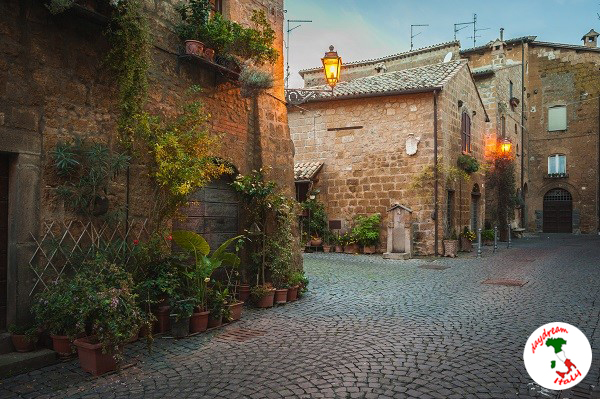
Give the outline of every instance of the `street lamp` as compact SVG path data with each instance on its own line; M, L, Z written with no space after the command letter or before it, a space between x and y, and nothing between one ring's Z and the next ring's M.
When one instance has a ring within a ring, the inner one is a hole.
M324 70L326 80L328 85L333 89L338 82L340 77L341 66L342 62L341 57L340 58L335 50L334 52L334 47L332 44L329 48L330 51L325 53L325 55L322 59Z
M512 153L512 143L510 139L506 138L505 138L500 141L500 154L504 157L510 157Z

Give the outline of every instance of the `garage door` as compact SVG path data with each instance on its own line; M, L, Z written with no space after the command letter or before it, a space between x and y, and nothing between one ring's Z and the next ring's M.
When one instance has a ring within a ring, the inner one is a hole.
M226 178L212 182L192 195L188 206L182 209L183 220L174 221L174 230L181 229L195 231L203 236L208 242L212 250L216 249L218 246L228 239L237 235L239 230L239 204L236 191L230 186L231 180Z
M572 195L566 190L558 188L549 191L545 194L543 202L543 232L550 233L572 233L572 211L573 207L572 202Z

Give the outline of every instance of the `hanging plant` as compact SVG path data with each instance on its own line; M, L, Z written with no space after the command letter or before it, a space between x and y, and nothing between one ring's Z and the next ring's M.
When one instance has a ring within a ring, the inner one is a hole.
M459 167L468 173L474 173L478 171L480 166L478 162L475 158L471 156L466 154L461 154L458 158L457 162Z
M240 92L241 96L247 98L256 96L265 90L272 88L274 80L271 74L255 67L245 66L239 76L240 87L241 91Z

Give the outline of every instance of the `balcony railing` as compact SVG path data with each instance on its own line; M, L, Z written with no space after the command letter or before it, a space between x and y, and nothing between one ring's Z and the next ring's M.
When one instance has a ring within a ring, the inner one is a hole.
M545 177L549 179L567 178L569 177L567 173L548 173Z

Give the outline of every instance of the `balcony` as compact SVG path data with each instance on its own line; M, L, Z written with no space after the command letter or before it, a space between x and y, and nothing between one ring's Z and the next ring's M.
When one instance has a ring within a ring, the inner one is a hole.
M569 177L567 173L549 173L544 177L547 179L554 179L567 178Z

